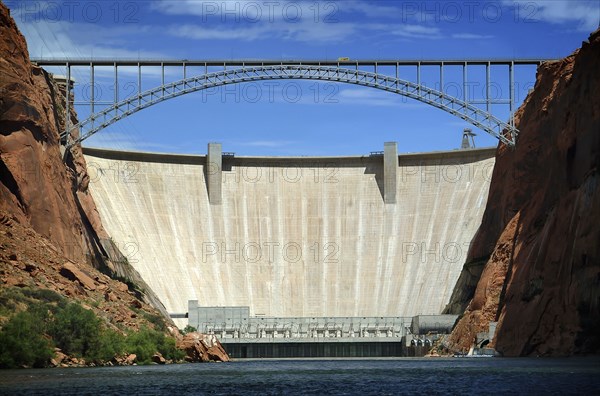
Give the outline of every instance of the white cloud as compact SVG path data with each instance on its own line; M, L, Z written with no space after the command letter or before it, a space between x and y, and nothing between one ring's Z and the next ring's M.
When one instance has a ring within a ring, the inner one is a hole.
M177 37L201 40L231 40L252 41L276 38L293 41L314 42L340 42L354 39L360 34L368 33L389 34L407 39L436 38L441 37L439 28L411 23L407 23L405 18L397 19L401 13L398 7L357 0L337 2L291 1L287 0L274 2L245 0L226 3L221 1L188 0L176 1L163 0L152 3L152 8L167 15L185 15L199 17L195 22L168 28L167 32ZM398 20L393 23L368 23L377 18L394 18ZM359 14L360 18L344 19L349 13Z
M66 15L61 18L51 19L47 11L41 15L31 14L31 10L26 7L16 7L11 10L11 14L27 41L30 58L125 58L134 59L141 58L162 57L163 55L154 51L141 51L128 48L131 44L132 38L144 34L151 34L152 27L135 24L104 25L100 23L88 22L74 22L69 20ZM40 2L33 10L37 9L44 10L53 3Z
M198 40L236 40L247 41L266 40L274 37L291 41L312 42L340 42L353 39L360 34L366 32L378 33L382 32L397 37L412 39L438 39L442 37L440 29L436 27L419 25L397 24L372 24L342 23L326 24L322 23L316 24L311 21L305 21L294 24L281 22L265 24L248 24L244 26L226 29L198 24L189 24L171 27L166 32L177 37Z
M189 15L201 17L203 23L209 20L259 22L270 22L285 21L294 23L301 19L306 19L316 22L332 23L343 22L344 17L351 13L357 13L369 18L401 18L404 22L408 19L418 19L414 12L405 12L408 10L413 11L414 5L404 6L400 3L376 1L353 0L333 1L299 0L280 0L276 1L264 0L177 0L156 0L151 3L152 9L168 15ZM403 18L403 12L410 15Z
M46 23L40 22L20 22L18 26L26 38L30 55L33 58L41 57L46 58L123 58L134 59L141 58L162 57L162 54L152 51L138 51L129 49L124 46L119 46L114 37L119 29L123 35L128 35L123 29L109 28L98 25L93 25L65 22Z
M228 6L225 1L187 0L179 0L175 1L169 0L159 0L151 2L151 8L168 15L188 15L205 17L207 18L222 15L223 11L233 10L241 14L243 6L247 8L249 1L245 0L232 1Z
M472 34L473 33L456 33L451 35L451 37L455 39L476 40L491 39L495 37L492 35Z
M410 25L407 24L403 25L398 25L390 28L390 33L399 36L407 38L432 39L437 39L442 37L440 29L436 27L431 26L415 25Z
M121 132L113 130L117 125L98 132L87 139L82 143L86 147L90 147L129 151L154 152L170 152L174 153L184 151L187 147L157 142L151 142L146 139L135 135L140 135L139 132Z
M342 1L332 2L337 7L335 11L350 12L352 11L361 13L368 17L373 17L394 18L398 17L400 9L389 4L395 4L392 2L383 2L379 1L375 2L369 2L357 0L346 0ZM329 11L334 12L331 8Z
M170 34L177 37L199 40L230 40L253 41L270 39L274 37L287 40L309 42L332 42L341 41L350 37L359 32L359 25L347 23L323 24L316 24L310 21L305 21L293 24L279 22L264 24L246 24L226 29L216 26L208 26L200 24L189 24L171 27L166 31Z
M456 39L469 40L495 38L490 35L467 32L450 33L440 30L440 24L432 24L448 17L441 2L428 6L424 3L401 3L352 0L325 2L280 0L275 2L243 0L229 1L181 0L177 1L161 0L152 3L153 9L168 15L191 15L201 18L194 23L171 28L169 32L175 36L203 40L230 40L253 41L277 37L292 41L321 42L339 42L353 39L360 34L370 33L387 34L407 40L424 39L438 39L449 36ZM502 5L509 11L504 15L511 15L511 19L518 18L520 23L543 21L556 24L575 24L578 30L591 32L600 25L600 3L596 0L540 0L533 2L529 0L502 0ZM467 12L469 8L459 8L459 12ZM384 23L370 23L382 20L389 20ZM220 22L221 26L216 26L211 22ZM223 29L223 22L229 28Z
M273 23L284 22L293 24L305 21L310 21L316 23L334 23L339 22L340 3L333 1L319 3L311 0L300 1L296 0L281 0L277 1L263 0L217 0L213 1L207 0L158 0L150 3L151 9L167 15L191 16L196 17L198 23L216 22L225 23Z
M573 23L577 24L577 29L581 31L591 32L600 26L600 2L596 0L539 0L534 2L523 0L502 0L503 5L513 8L515 13L523 23L539 21L543 21L555 24L562 24Z

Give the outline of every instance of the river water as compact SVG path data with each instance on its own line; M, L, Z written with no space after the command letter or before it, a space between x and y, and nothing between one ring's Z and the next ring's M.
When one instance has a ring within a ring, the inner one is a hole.
M0 394L13 395L160 395L265 395L296 394L319 395L327 394L342 395L450 394L600 394L600 358L539 359L477 358L404 358L400 359L352 360L251 360L228 363L88 368L21 370L0 370Z

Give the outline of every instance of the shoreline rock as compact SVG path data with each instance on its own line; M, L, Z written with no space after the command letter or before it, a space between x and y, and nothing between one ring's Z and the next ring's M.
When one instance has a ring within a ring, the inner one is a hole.
M218 362L227 362L231 360L228 355L215 335L209 335L193 332L185 335L177 341L177 347L186 352L186 356L185 360L189 362L207 362L211 361Z

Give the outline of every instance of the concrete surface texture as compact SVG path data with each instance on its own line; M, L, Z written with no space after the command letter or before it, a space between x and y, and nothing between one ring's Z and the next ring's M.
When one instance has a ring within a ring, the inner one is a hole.
M396 175L396 204L384 204L384 187L393 184L384 179L384 160L382 155L320 158L308 157L222 157L221 204L209 203L207 173L221 170L207 164L207 157L118 152L86 148L85 152L91 178L90 188L107 231L171 313L187 311L188 300L197 300L200 306L250 306L250 315L283 317L326 316L410 316L421 314L439 314L448 301L466 258L469 243L481 222L494 162L494 149L462 150L398 156Z

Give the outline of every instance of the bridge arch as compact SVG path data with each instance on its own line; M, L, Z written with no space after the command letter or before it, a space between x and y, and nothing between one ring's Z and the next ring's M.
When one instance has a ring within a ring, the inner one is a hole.
M277 65L242 67L214 72L183 79L145 91L121 101L92 114L88 118L69 128L60 137L67 142L67 150L108 126L141 110L166 100L210 88L233 84L256 81L283 79L332 81L369 87L401 95L438 108L462 119L483 130L509 146L515 146L518 130L507 123L465 101L419 84L393 77L370 72L333 66L291 65ZM80 129L80 136L71 140L71 134L75 129Z

